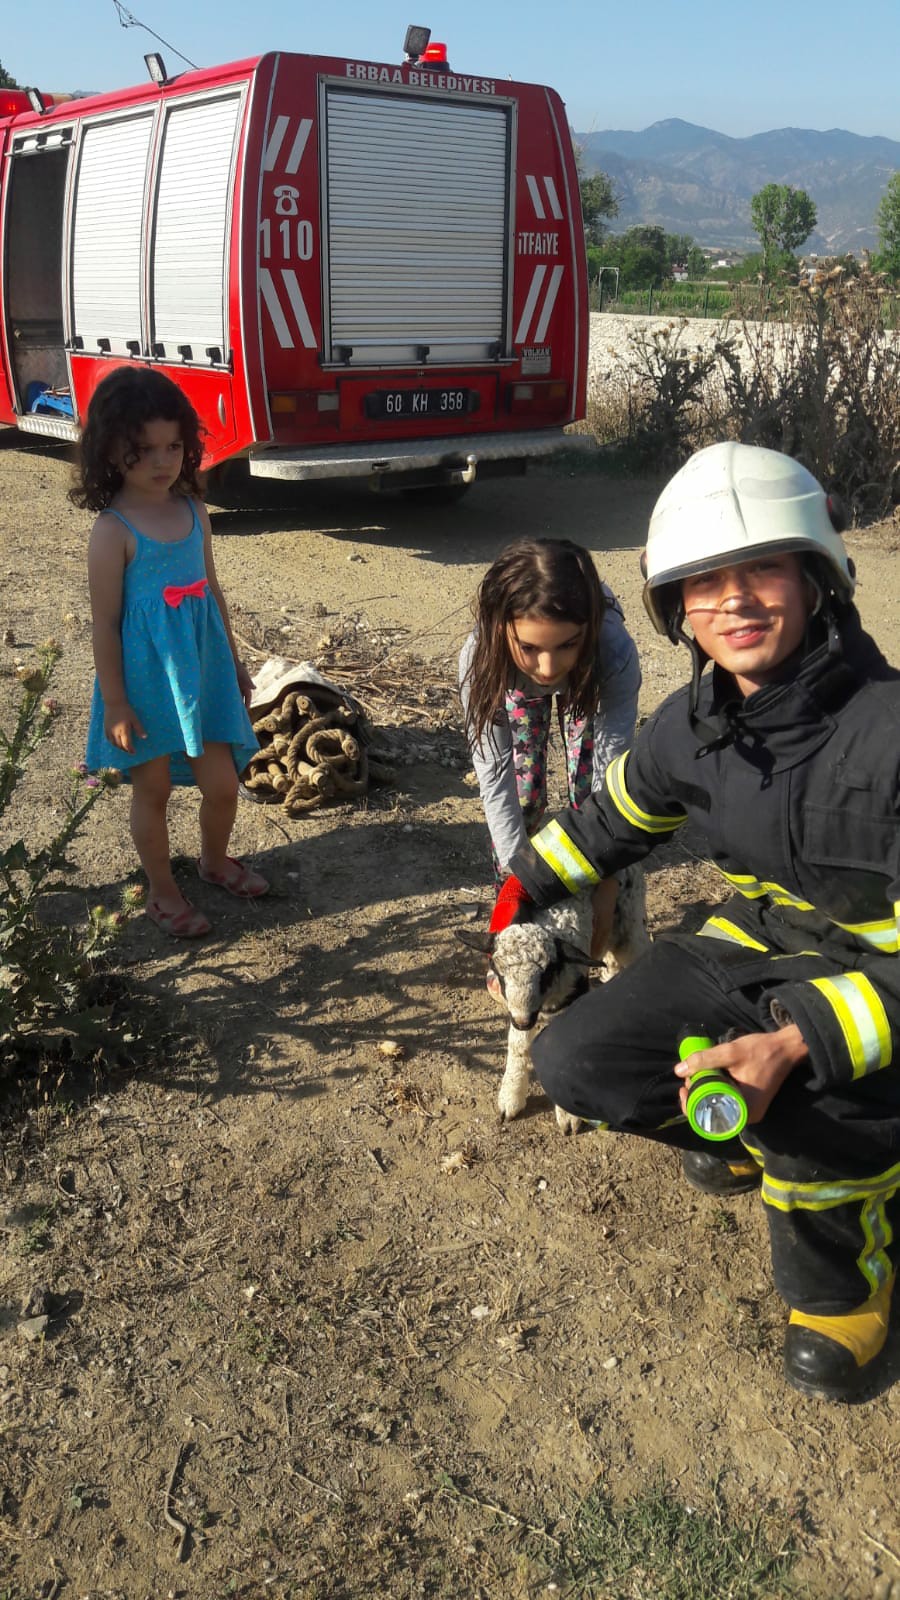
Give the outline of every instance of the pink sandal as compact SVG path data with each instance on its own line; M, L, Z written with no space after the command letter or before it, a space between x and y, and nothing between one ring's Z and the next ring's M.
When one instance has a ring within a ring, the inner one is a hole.
M264 896L269 890L270 884L263 876L239 861L232 858L226 858L232 871L228 874L211 872L203 867L202 860L197 862L198 874L202 882L221 888L240 898L254 899Z
M167 912L155 901L148 901L146 908L146 914L155 925L172 938L189 939L202 937L211 931L211 924L204 914L188 902L183 910L176 912Z

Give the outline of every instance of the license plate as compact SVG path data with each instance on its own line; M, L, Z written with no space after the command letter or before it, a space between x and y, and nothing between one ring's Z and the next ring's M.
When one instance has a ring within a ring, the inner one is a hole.
M428 418L448 418L470 414L478 409L481 400L478 392L465 388L449 388L380 390L369 393L365 398L365 413L371 418L406 419L419 417Z

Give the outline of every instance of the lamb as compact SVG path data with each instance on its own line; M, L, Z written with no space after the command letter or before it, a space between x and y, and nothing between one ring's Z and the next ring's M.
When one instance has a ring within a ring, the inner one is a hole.
M506 1063L497 1104L504 1122L520 1114L527 1100L532 1071L531 1044L542 1026L588 989L592 924L591 897L589 891L535 912L531 921L514 923L497 935L458 928L457 933L462 942L489 955L487 991L508 1012L510 1020ZM641 867L626 868L620 876L610 947L604 960L604 980L631 963L650 946L646 923L645 886ZM564 1133L577 1133L581 1120L556 1106L557 1123Z

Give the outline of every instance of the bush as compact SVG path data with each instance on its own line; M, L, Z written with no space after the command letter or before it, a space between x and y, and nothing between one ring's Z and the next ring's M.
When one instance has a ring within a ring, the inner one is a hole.
M689 349L691 321L684 319L631 333L629 359L591 396L587 421L602 443L616 440L636 467L673 470L696 449L717 439L732 439L780 450L802 461L829 490L839 493L853 521L882 517L900 502L900 335L892 328L896 310L889 283L865 264L854 274L838 264L809 283L768 291L757 286L735 290L738 309L714 344Z
M94 1054L107 1043L110 1010L92 1004L92 989L98 963L143 897L140 888L125 889L120 910L110 911L100 904L90 910L86 926L71 928L44 920L42 901L50 892L66 886L66 875L73 870L66 851L102 794L120 782L118 772L106 771L91 777L84 766L74 770L63 822L49 843L37 849L20 837L0 850L0 1070L30 1051L65 1048L78 1057ZM11 735L0 729L0 820L7 812L32 756L51 735L60 711L59 703L48 695L60 648L52 639L41 648L39 665L17 668L22 691Z
M691 320L683 318L652 328L640 324L628 333L628 357L613 363L589 394L586 425L602 445L616 445L620 465L626 470L667 471L679 466L700 443L712 442L719 435L721 386L716 377L717 355L715 346L690 345Z
M744 353L733 335L717 345L731 437L781 450L801 460L827 488L838 491L855 519L883 516L900 500L900 342L885 325L890 293L883 279L865 266L853 277L838 266L792 293L792 319L769 326L743 319L740 330Z

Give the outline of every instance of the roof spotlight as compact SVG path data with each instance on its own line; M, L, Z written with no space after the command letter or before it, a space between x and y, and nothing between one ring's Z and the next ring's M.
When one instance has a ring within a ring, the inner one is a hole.
M25 91L30 105L33 111L38 114L43 114L48 109L44 97L38 89L31 87Z
M144 58L150 78L155 84L162 86L168 82L168 76L162 56L157 52L145 54Z
M404 50L407 63L416 63L426 50L431 36L430 28L414 25L410 25L407 30L404 45Z

